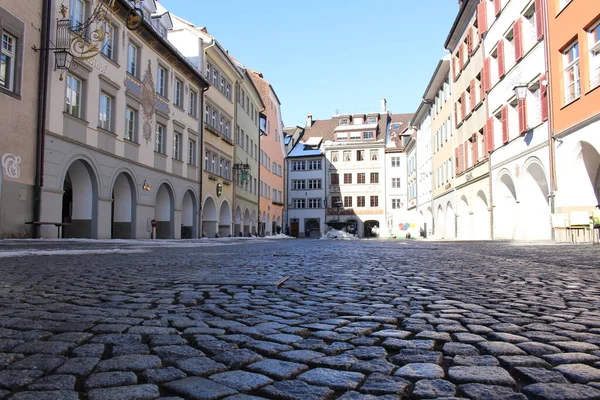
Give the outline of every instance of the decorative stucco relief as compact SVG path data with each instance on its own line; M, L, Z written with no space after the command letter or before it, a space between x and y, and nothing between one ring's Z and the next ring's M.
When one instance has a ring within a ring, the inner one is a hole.
M18 179L20 176L20 167L21 157L10 153L7 153L2 156L2 162L3 174L8 177L12 179Z
M156 93L153 76L152 75L152 69L151 60L148 60L148 65L142 80L142 91L141 95L143 114L143 119L144 121L142 131L147 145L152 139L152 125L156 108Z

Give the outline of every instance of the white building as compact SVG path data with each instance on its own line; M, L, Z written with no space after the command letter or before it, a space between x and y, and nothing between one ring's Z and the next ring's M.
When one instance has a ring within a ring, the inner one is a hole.
M289 235L300 238L305 237L318 238L326 231L325 218L326 205L325 180L326 162L322 148L323 137L310 137L305 141L299 140L288 154L286 158L287 181L286 186L287 209L286 234L289 227Z
M385 189L384 196L386 199L386 228L389 235L395 237L405 237L407 232L414 234L416 224L412 222L413 228L407 214L407 194L408 190L407 167L408 163L405 151L405 146L410 136L403 136L402 133L407 128L411 115L399 114L391 114L391 121L388 126L386 137L384 178L385 182Z
M416 127L416 181L417 183L416 204L419 221L419 234L423 237L429 237L432 233L433 225L432 202L432 167L433 163L432 140L432 125L431 106L432 100L424 100L418 108L409 125Z
M479 17L487 19L487 32L484 37L483 45L485 54L484 69L484 90L488 92L488 118L485 129L494 143L487 143L491 151L491 176L494 210L493 216L494 239L549 240L551 236L551 226L548 177L549 165L547 108L546 101L541 94L544 83L541 78L546 68L543 36L536 30L536 20L542 13L537 13L535 1L512 0L503 2L502 10L498 15L489 2L479 6ZM479 29L485 33L485 24Z

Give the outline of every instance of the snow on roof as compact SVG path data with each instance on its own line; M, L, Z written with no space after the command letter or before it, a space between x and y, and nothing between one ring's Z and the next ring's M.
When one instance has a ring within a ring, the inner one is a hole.
M322 137L311 137L304 143L308 146L316 147L320 146L321 143L323 139Z
M324 154L320 148L320 145L322 138L310 138L311 139L319 139L318 144L314 146L311 145L306 142L299 141L288 154L288 157L300 157L317 156L321 156Z
M347 125L341 125L337 126L334 130L335 132L342 131L364 130L372 129L376 129L378 125L377 123L373 123L371 124L367 124Z

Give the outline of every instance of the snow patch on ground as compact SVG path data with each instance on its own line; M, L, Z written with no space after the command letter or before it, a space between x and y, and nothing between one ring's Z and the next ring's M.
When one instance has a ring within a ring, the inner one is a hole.
M269 236L265 236L265 237L261 239L267 239L271 240L278 239L295 239L294 237L288 236L282 233L278 234Z
M93 249L87 250L43 250L27 249L25 250L0 252L0 258L2 258L32 256L42 256L65 255L87 255L91 254L100 255L123 254L145 253L147 250L139 249L107 249L97 250Z
M343 231L332 229L328 231L327 231L325 235L321 237L321 240L339 239L344 240L358 240L359 238L352 234Z

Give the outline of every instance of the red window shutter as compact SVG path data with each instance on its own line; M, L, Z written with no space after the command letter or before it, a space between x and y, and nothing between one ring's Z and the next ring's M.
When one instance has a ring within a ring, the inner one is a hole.
M478 145L477 138L478 134L476 132L472 137L472 153L473 165L476 165L478 160Z
M463 145L463 150L464 164L464 168L465 170L469 168L470 167L469 160L469 151L468 153L469 140L466 140Z
M452 69L453 80L455 81L456 79L458 67L457 66L457 58L453 58Z
M494 0L494 7L495 15L498 15L500 13L501 9L501 0Z
M537 39L540 40L544 35L544 27L543 29L544 23L544 17L543 0L535 0L535 11L536 27Z
M547 92L547 86L541 83L547 80L546 75L541 76L539 81L540 89L540 105L541 115L542 121L547 121L548 119L548 108L549 106Z
M457 127L459 123L458 116L458 103L455 103L454 106L454 113L455 127Z
M491 84L491 61L490 57L488 57L484 60L484 64L482 76L482 88L483 92L487 92L490 88Z
M485 32L486 32L488 28L487 23L487 1L483 1L478 4L477 9L477 21L479 33L479 36L482 37Z
M518 61L523 57L523 52L522 19L518 18L515 22L513 26L514 45L515 53L515 60Z
M466 115L466 95L463 91L463 93L461 96L461 120L464 120Z
M470 109L472 110L475 108L476 102L475 81L474 79L473 79L470 84Z
M460 153L459 148L455 148L455 170L456 174L459 174L461 172L460 167Z
M463 144L460 144L459 147L459 162L460 172L462 173L465 169L464 158L463 153L464 155L464 148Z
M481 138L482 144L482 158L486 158L488 153L487 147L488 139L488 125L487 120L483 128L483 134Z
M509 136L508 115L508 105L504 105L501 110L502 135L502 137L503 143L507 143L509 140Z
M468 52L467 53L470 57L473 51L473 29L471 28L469 28L467 35L467 48Z
M518 105L519 127L519 133L521 134L527 131L528 128L527 123L527 121L526 100L524 99L518 101Z
M491 117L487 119L486 124L485 130L486 136L486 152L488 153L494 150L494 117Z
M459 71L462 71L464 64L463 45L462 43L459 47L458 55L459 61Z
M503 77L505 73L505 67L504 46L504 41L503 39L499 41L497 48L497 53L498 59L497 57L498 65L498 73L499 77Z

